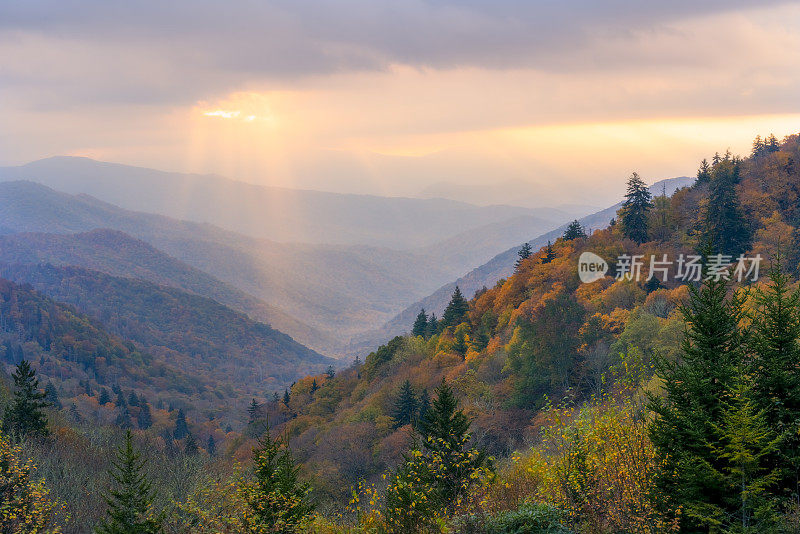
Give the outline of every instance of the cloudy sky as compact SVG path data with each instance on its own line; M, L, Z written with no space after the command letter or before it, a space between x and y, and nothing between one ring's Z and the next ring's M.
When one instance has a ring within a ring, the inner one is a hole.
M525 198L525 204L572 203L606 204L618 197L628 173L635 170L649 180L693 173L699 160L717 150L746 153L753 136L773 132L779 136L800 131L800 3L734 0L650 2L632 1L430 0L254 1L32 1L0 3L0 164L13 165L52 155L78 155L169 170L218 173L250 182L337 191L414 195L424 191L482 191L489 183Z

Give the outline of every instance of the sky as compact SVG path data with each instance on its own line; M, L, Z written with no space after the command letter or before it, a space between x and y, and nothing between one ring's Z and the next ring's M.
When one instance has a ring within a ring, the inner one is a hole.
M755 135L800 133L800 3L769 1L637 1L475 0L209 1L98 1L32 0L0 4L0 165L15 165L54 155L74 155L174 171L214 173L254 183L332 191L411 196L437 194L474 201L545 205L570 203L604 206L617 200L629 173L636 171L648 181L694 173L700 160L722 150L746 154Z

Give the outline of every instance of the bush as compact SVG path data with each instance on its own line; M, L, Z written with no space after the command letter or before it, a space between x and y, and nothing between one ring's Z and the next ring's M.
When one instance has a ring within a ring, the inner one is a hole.
M465 534L477 533L488 534L568 534L572 532L562 525L562 521L566 519L565 514L560 510L548 504L523 503L519 508L503 512L487 518L481 518L477 516L468 516L460 519L455 526L455 531Z

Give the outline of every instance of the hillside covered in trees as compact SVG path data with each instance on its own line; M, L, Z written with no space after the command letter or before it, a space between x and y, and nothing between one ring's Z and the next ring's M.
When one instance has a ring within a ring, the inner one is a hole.
M797 440L800 411L800 255L800 135L782 140L757 138L749 158L720 153L701 163L695 184L668 197L651 195L635 172L629 179L625 202L610 226L588 233L577 221L560 237L539 250L522 247L514 274L468 299L457 288L441 318L420 311L407 336L397 337L347 368L302 377L281 394L255 396L243 411L247 424L225 432L181 411L153 410L153 426L126 424L134 430L124 437L118 425L80 422L71 407L37 407L37 403L64 397L66 386L50 370L48 357L32 359L33 370L54 383L39 395L25 366L18 364L9 390L5 420L34 422L5 428L6 440L21 442L21 449L0 441L0 452L38 464L26 485L44 524L64 521L66 532L82 532L99 525L143 524L138 532L530 532L534 533L797 532L800 458ZM49 301L26 312L9 296L6 335L36 343L86 371L85 361L101 340L118 362L156 357L105 334L91 321ZM82 271L42 269L39 275L51 291L66 283L90 289ZM582 284L578 259L588 251L608 262L609 275ZM121 332L143 328L147 317L129 302L111 323ZM53 336L63 321L81 321L87 340ZM122 389L115 396L137 417L148 403ZM760 278L739 276L739 265L761 255ZM40 301L33 290L6 282L6 293ZM111 477L91 475L89 455L111 470ZM109 487L141 498L99 500ZM144 331L153 344L166 344L172 332ZM698 281L686 277L691 257L697 257ZM49 307L61 320L50 328L50 311L39 319L36 310ZM101 303L85 298L90 313L102 313ZM49 438L41 431L39 411L47 415ZM88 496L75 497L75 486L91 488ZM67 472L55 468L60 461L73 467ZM634 258L644 259L634 277ZM207 333L203 343L220 342Z

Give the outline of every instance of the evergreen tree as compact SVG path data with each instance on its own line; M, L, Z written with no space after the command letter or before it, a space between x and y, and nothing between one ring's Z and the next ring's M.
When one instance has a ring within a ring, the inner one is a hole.
M697 172L696 183L697 185L701 185L709 182L711 177L711 167L706 159L703 159Z
M45 393L39 390L39 383L35 371L31 367L27 360L21 360L12 376L14 384L14 395L9 405L6 406L3 417L3 432L18 440L31 436L47 436L49 432L47 424L47 418L43 410L48 404L45 400Z
M131 406L135 406L133 407L139 406L139 399L133 390L131 392L128 399L128 405Z
M532 249L531 244L527 242L523 244L518 252L518 259L515 264L515 269L519 269L520 265L532 255Z
M316 379L314 379L312 380L312 384L310 390L310 391L312 395L319 389Z
M741 208L736 189L739 179L739 165L734 161L724 160L713 167L710 185L709 200L705 211L703 233L702 239L706 246L712 246L715 252L731 256L735 258L746 252L750 245L752 234L748 220Z
M197 441L194 436L190 431L186 437L184 446L184 450L185 454L192 456L197 454L199 451L199 447Z
M63 406L59 398L57 391L55 387L49 380L45 388L45 401L51 406L58 410L62 410Z
M277 391L275 391L274 393L273 391L272 401L276 406L280 401L280 397Z
M85 383L85 393L88 397L92 397L93 396L93 392L88 379Z
M426 337L428 328L428 318L423 307L423 309L421 309L414 322L412 329L412 335L416 337Z
M127 407L127 403L125 399L124 395L121 391L117 393L116 403L115 401L116 406L120 408L125 407Z
M214 439L213 435L209 435L209 437L207 443L207 451L209 455L209 456L214 457L216 454L216 443Z
M424 388L420 396L417 418L418 423L424 419L429 410L431 405L430 401L430 397L427 388Z
M432 313L429 318L428 325L426 333L426 337L429 338L437 334L439 327L439 322L436 317L435 313Z
M184 438L189 434L189 430L184 411L181 409L179 409L177 416L173 433L174 439L179 440Z
M82 417L75 403L72 403L70 407L69 412L71 418L74 422L79 423L82 421Z
M549 239L545 250L545 254L542 259L542 263L545 264L552 262L553 259L555 259L555 253L550 242Z
M140 429L145 430L151 427L153 423L152 418L151 410L149 405L143 398L139 400L141 405L139 412L137 416L137 422Z
M254 451L254 481L243 485L245 498L252 511L248 532L259 532L294 533L305 532L314 507L308 500L309 484L299 482L299 470L283 438L271 438L268 428Z
M444 380L437 390L437 395L419 426L421 441L405 458L385 492L385 514L391 532L410 532L425 531L432 526L434 515L442 516L451 511L458 498L467 494L476 477L477 471L490 465L484 451L466 447L470 438L470 423L463 411L459 410L457 400Z
M587 237L586 233L583 227L578 220L573 220L568 226L563 235L563 239L567 241Z
M780 488L785 495L800 496L800 370L798 364L800 357L800 295L790 289L790 278L782 272L780 262L769 270L770 283L763 289L758 289L755 296L756 310L751 316L752 324L751 346L753 355L751 372L753 379L753 392L759 409L764 410L767 424L782 436L779 448L772 458L773 464L782 466Z
M453 352L464 358L469 347L469 326L463 322L455 328L452 348Z
M620 216L623 229L623 234L628 238L640 244L648 240L648 214L653 205L651 198L651 194L645 184L641 179L638 174L634 172L628 180L627 186L626 199L623 205Z
M131 418L130 413L127 407L123 407L119 409L119 413L115 421L115 425L123 429L131 429L133 426Z
M331 365L330 364L326 371L326 375L328 379L332 379L335 377L336 373L335 368Z
M469 304L462 294L460 288L456 286L449 303L443 315L442 322L444 327L453 327L467 320L469 309Z
M765 150L770 153L780 151L780 146L778 141L774 134L770 134L766 139L764 143Z
M98 402L100 405L104 405L112 401L108 390L104 387L100 389L100 394L98 398Z
M730 398L735 380L740 373L744 355L745 333L739 329L743 314L743 298L738 294L728 297L728 282L710 278L699 288L689 286L690 296L689 303L681 308L687 328L681 347L681 358L675 363L660 360L657 373L664 387L664 397L650 397L650 407L656 416L650 427L650 434L661 468L655 482L658 492L653 502L667 514L679 510L683 531L704 531L723 522L730 509L731 488L726 484L725 473L730 467L729 462L717 453L726 446L719 429L725 424L725 401Z
M286 388L283 397L283 404L287 407L289 406L290 400L290 393L288 388Z
M256 420L260 418L261 405L257 402L255 398L253 398L247 410L250 425L254 424Z
M416 420L418 408L418 401L411 384L409 380L405 380L401 387L394 405L392 416L394 420L394 428L398 428L408 424L413 424Z
M751 155L753 157L757 157L761 155L765 152L765 144L760 135L757 135L754 140Z
M114 482L114 486L104 498L107 504L106 519L102 521L96 530L97 534L156 534L162 532L161 526L162 518L154 514L152 505L154 497L154 491L151 484L143 472L146 461L142 458L140 453L133 448L131 431L127 430L124 445L119 448L116 459L112 464L110 475Z

